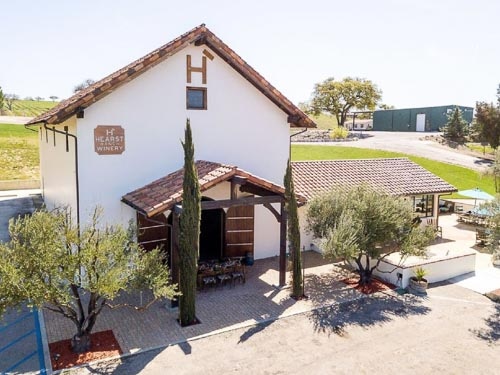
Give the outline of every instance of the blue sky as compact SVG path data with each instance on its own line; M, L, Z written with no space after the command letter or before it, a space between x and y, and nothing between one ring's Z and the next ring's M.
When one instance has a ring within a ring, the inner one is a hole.
M500 2L495 0L424 0L414 1L396 0L320 1L270 0L266 1L206 0L171 1L167 0L46 0L2 1L0 17L3 34L0 46L0 85L5 93L48 98L51 94L63 98L70 96L74 86L87 78L98 80L194 27L203 23L291 100L296 103L309 99L315 83L330 77L340 78L352 76L370 79L383 91L382 101L398 108L452 104L473 106L478 100L493 101L500 81Z

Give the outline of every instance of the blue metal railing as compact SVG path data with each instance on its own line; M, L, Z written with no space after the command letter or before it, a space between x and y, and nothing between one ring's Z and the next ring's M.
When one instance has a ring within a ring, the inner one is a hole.
M45 362L42 340L40 323L39 319L38 310L35 309L30 312L24 314L8 324L0 328L0 334L8 329L10 329L31 317L33 318L33 328L23 333L19 336L13 339L7 344L0 348L0 355L9 349L18 346L25 345L24 341L34 335L36 342L36 349L19 359L15 358L16 362L10 365L8 368L0 369L0 374L4 374L9 373L17 369L36 355L38 355L39 370L41 375L46 375L47 373Z

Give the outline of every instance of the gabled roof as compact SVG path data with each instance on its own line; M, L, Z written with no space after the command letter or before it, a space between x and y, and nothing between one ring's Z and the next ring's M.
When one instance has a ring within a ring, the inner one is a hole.
M182 201L183 183L184 170L180 169L127 194L122 197L123 202L149 217L171 209L176 204ZM227 181L236 176L240 177L245 179L247 183L278 195L284 195L285 189L283 187L261 178L234 166L200 160L195 162L195 166L197 170L201 193L222 182ZM304 197L298 195L298 200L304 202Z
M266 80L214 34L203 24L168 43L135 61L77 93L71 97L61 102L57 106L33 119L28 124L42 123L55 124L60 123L106 96L124 84L134 79L151 68L162 62L192 43L199 45L206 45L267 97L276 105L288 115L288 121L292 126L301 127L316 127L315 123L296 106Z
M398 196L405 196L421 194L432 194L457 192L456 188L432 173L406 158L387 158L383 159L336 160L292 162L295 191L309 199L318 194L327 191L333 187L340 185L355 186L365 183L388 194Z

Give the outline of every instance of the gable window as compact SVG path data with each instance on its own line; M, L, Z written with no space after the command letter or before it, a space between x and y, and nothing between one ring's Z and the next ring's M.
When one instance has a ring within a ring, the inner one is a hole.
M186 87L186 109L192 109L207 110L207 89L202 87Z

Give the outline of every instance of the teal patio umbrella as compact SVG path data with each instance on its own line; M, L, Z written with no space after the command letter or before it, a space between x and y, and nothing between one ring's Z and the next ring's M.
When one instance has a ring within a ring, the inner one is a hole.
M478 188L474 188L474 189L465 190L461 191L458 191L458 194L475 199L475 204L474 204L476 207L476 203L477 199L489 201L494 199L495 198L491 195Z

